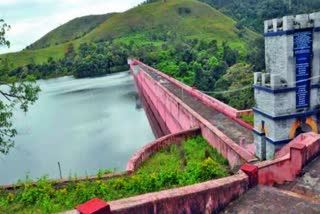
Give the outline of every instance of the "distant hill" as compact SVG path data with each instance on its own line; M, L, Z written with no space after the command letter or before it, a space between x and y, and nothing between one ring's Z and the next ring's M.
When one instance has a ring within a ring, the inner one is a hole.
M86 40L95 41L112 39L122 37L126 37L129 35L140 35L146 37L154 34L175 33L180 36L191 37L216 39L218 41L226 40L230 43L236 44L243 43L242 39L237 34L239 30L235 26L235 21L224 15L214 8L195 0L170 0L163 3L161 1L140 6L121 14L117 14L106 21L93 30L82 39ZM247 37L251 37L255 34L249 31L245 31Z
M27 49L39 49L60 44L63 43L77 39L82 37L92 30L100 24L105 21L113 15L115 14L113 13L109 13L111 14L97 15L92 15L76 18L66 23L51 31L34 43L27 47Z
M236 48L241 52L245 52L249 40L257 37L258 35L247 29L238 29L235 21L207 4L194 0L168 0L164 3L161 1L142 5L131 9L125 12L109 16L105 15L106 20L98 24L100 21L91 21L91 24L83 24L85 19L81 18L76 19L52 31L35 43L31 45L31 50L25 50L20 52L0 55L0 58L7 59L11 68L25 65L32 62L37 64L45 62L50 57L57 59L63 57L69 44L73 43L76 48L82 43L87 43L100 41L104 41L112 39L127 42L131 40L156 42L164 35L169 35L179 37L205 39L214 39L221 43L226 40L232 48ZM93 22L97 24L92 30L82 37L68 42L71 38L75 38L93 27ZM95 17L101 21L102 16L91 16L90 19ZM80 29L76 27L80 21ZM36 49L48 45L50 47Z

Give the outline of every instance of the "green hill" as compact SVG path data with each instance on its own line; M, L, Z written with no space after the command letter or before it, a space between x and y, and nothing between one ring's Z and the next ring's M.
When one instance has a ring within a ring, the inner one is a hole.
M171 0L164 3L161 1L140 6L121 14L116 15L100 25L84 37L83 39L87 41L94 41L111 39L112 38L125 37L129 35L136 34L143 36L149 35L153 33L159 34L176 32L179 36L215 39L220 42L226 40L232 44L242 46L242 42L238 35L238 30L235 26L235 21L219 12L219 11L203 3L192 0ZM250 31L246 31L248 37L254 36Z
M268 19L279 18L285 16L289 14L293 15L298 14L316 12L320 10L320 0L247 0L243 1L235 0L199 0L205 2L219 9L220 11L238 21L238 26L242 25L261 33L263 32L263 21Z
M227 41L232 48L237 48L241 52L245 52L247 48L247 41L258 36L248 29L237 29L235 25L235 21L208 5L195 0L168 0L164 3L158 2L142 5L129 10L123 13L115 14L108 18L83 37L71 41L76 48L82 43L88 43L96 41L102 41L111 39L115 39L121 41L128 41L133 40L142 42L147 41L156 42L160 40L158 37L162 35L168 35L182 37L204 39L214 39L221 43L223 41ZM83 29L69 30L68 37L64 36L58 28L31 46L34 48L49 44L49 47L35 50L25 50L20 52L0 55L0 58L7 59L11 68L22 66L32 62L37 64L45 62L49 56L55 59L63 57L70 42L68 42L58 45L53 44L65 42L68 38L72 38L80 32L84 32Z
M100 24L115 14L110 13L112 14L97 15L93 15L76 18L62 25L48 33L44 36L34 43L27 47L27 49L39 49L60 44L63 43L77 39L82 37L92 30Z

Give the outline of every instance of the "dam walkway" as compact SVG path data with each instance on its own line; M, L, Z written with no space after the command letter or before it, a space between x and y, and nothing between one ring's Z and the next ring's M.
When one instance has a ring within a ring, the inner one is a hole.
M154 80L158 82L167 89L178 98L186 104L192 109L217 128L237 144L249 149L253 144L253 135L251 131L231 118L227 116L219 111L207 105L197 98L198 97L193 96L183 89L184 88L179 87L160 75L147 65L139 64L140 68L151 76ZM250 152L253 153L253 151Z

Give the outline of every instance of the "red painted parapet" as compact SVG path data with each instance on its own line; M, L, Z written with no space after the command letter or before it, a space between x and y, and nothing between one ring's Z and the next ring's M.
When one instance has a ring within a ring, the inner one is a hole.
M294 144L299 143L305 145L307 148L307 159L311 159L316 156L318 151L320 151L320 143L313 143L316 141L320 141L320 135L317 134L312 132L308 132L310 133L305 133L300 135L295 138L289 143L283 147L276 153L275 157L278 158L282 157L286 155L290 152L291 145Z
M250 164L245 164L241 166L241 170L248 175L249 179L249 187L251 188L257 185L258 183L258 167L254 165Z
M282 155L274 160L264 161L255 165L258 167L258 183L271 186L275 184L282 184L288 181L294 181L296 177L300 174L304 166L309 162L316 156L320 154L320 135L312 133L307 133L300 136L291 143L290 142L290 147L286 148L287 153Z
M134 154L129 161L127 165L126 170L129 172L133 172L138 168L140 167L142 163L146 160L153 154L170 145L179 143L188 138L193 136L200 135L202 131L198 128L188 130L184 131L174 134L167 135L163 137L159 138L152 142L148 144Z
M282 158L271 161L266 161L262 163L257 164L259 169L258 174L259 180L259 184L269 185L272 186L275 184L282 184L288 181L294 181L301 171L303 167L303 162L305 155L305 146L300 144L301 145L297 144L292 146L290 149L290 154Z
M208 106L224 114L240 124L241 125L249 129L249 130L253 130L253 126L240 119L239 118L240 115L247 114L252 114L252 110L242 110L240 111L216 99L201 92L197 90L193 87L188 86L177 80L151 67L137 60L132 59L130 66L131 71L133 71L133 66L139 64L152 71L156 73L160 76L168 81L169 81L178 87L184 90L185 92L190 94L198 99Z
M146 213L172 214L181 213L215 213L222 209L233 200L245 193L248 189L248 176L240 171L236 175L220 179L205 182L189 186L152 193L114 201L109 203L113 214Z
M233 200L244 194L248 190L249 180L248 176L240 170L238 173L232 176L183 187L151 193L118 200L109 202L109 206L112 212L108 211L102 212L106 214L112 213L113 214L126 214L163 213L167 214L186 213L216 213L225 207ZM74 214L78 213L76 210L65 212ZM102 209L106 204L100 201Z
M110 205L106 202L98 198L95 198L77 206L76 209L80 214L111 214Z
M202 136L227 159L232 167L237 166L241 163L250 162L257 159L254 156L242 148L233 141L212 124L206 120L173 94L159 82L154 80L147 72L135 72L134 78L139 89L139 94L143 96L146 101L149 105L165 123L171 133L175 133L191 129L189 128L199 127L201 128Z

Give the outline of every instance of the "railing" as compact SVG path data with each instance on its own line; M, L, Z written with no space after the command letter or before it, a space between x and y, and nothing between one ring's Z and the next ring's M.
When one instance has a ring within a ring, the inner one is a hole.
M132 65L141 65L145 67L151 71L154 72L163 78L170 82L184 91L195 97L201 101L206 105L222 113L248 129L253 131L253 126L244 121L239 118L242 115L248 114L252 114L252 110L238 110L212 97L199 91L196 89L186 85L172 77L169 76L137 60L132 59Z

